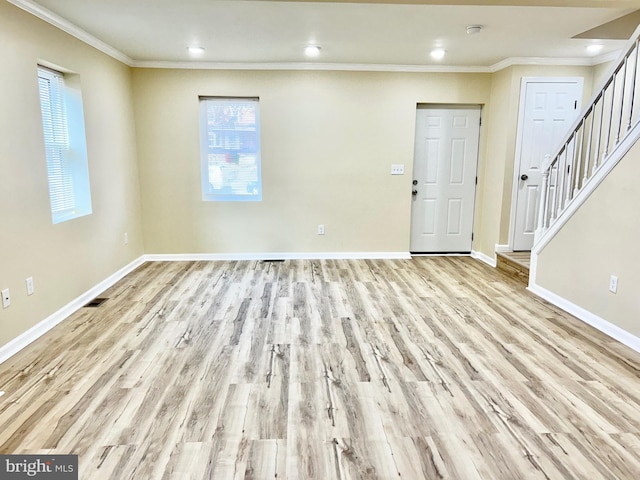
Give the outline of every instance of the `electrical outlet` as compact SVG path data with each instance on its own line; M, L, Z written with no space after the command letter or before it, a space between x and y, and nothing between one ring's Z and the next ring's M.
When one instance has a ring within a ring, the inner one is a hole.
M613 275L610 276L609 291L613 293L617 293L618 283L618 277Z
M2 301L3 308L7 308L9 307L11 303L10 295L10 291L8 288L1 291Z
M391 167L391 174L394 175L403 175L404 173L404 164L392 164Z
M128 238L128 234L126 231L124 234L123 240L125 245L128 244L129 240Z
M319 224L317 228L317 231L318 235L324 235L325 233L325 226L323 224Z
M34 293L34 284L33 277L29 277L25 280L26 284L27 295L33 295Z

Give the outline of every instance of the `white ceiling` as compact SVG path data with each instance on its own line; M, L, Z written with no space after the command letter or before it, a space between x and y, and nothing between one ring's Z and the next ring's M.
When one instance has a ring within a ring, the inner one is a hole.
M303 67L312 61L314 68L335 67L390 69L402 67L406 69L494 69L502 63L561 63L586 64L598 63L585 50L594 39L572 39L572 37L628 14L640 7L640 0L574 0L554 1L501 0L485 2L470 0L394 0L365 2L361 0L344 1L140 0L8 0L13 3L59 26L131 65L144 66L178 65L203 67L224 64L247 68L253 65L286 65ZM610 56L625 43L621 40L601 40L605 46L599 55ZM322 45L321 57L313 60L304 57L303 48L311 43ZM186 46L197 43L207 49L202 57L195 59L189 57ZM437 45L443 47L448 53L442 61L432 60L428 52ZM482 33L475 35L466 35L466 25L483 25Z

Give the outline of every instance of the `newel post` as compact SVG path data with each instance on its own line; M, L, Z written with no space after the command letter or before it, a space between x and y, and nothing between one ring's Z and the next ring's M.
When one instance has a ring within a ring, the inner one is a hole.
M537 235L539 236L544 230L546 228L545 221L548 209L547 207L547 203L549 180L551 166L549 160L551 155L547 154L544 158L544 167L542 171L542 181L540 195L540 205L538 210Z

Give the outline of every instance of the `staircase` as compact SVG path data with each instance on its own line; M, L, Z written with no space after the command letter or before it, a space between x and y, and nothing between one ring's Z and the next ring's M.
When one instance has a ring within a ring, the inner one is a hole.
M531 253L526 251L519 252L496 252L496 257L497 261L496 265L497 269L518 280L526 286L529 281L530 259Z
M640 135L640 95L640 70L639 65L640 27L638 27L613 66L610 75L596 93L565 138L556 154L547 158L543 166L537 229L532 253L533 273L535 269L536 256L548 243L635 143Z

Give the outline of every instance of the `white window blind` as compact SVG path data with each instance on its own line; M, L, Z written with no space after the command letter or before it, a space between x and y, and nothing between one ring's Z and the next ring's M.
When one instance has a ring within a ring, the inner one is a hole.
M260 201L262 197L261 170L259 102L257 98L236 98L200 97L202 193L203 200L224 201Z
M38 81L41 106L43 132L45 147L51 211L53 222L57 223L91 213L89 185L81 96L66 86L63 74L38 65Z

